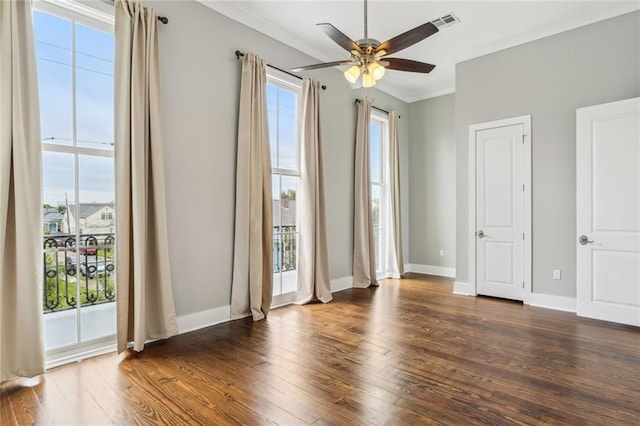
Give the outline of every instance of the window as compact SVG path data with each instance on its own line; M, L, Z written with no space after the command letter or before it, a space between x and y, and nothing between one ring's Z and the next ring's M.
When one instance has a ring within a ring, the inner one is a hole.
M277 297L282 295L293 294L297 287L297 269L298 213L296 207L300 175L300 145L298 128L299 116L299 99L301 90L300 83L269 69L267 83L267 95L269 130L272 170L273 216L273 254L274 284L273 289L274 305L292 301L293 297Z
M389 130L388 117L373 110L370 125L370 172L373 227L375 246L375 252L376 272L379 277L388 276L388 259L390 255L389 244L389 215L390 209L389 205L388 162L388 136Z
M90 350L95 353L115 343L115 277L113 213L102 211L107 207L113 212L114 200L114 43L113 26L105 23L111 19L107 14L101 21L47 3L40 3L33 16L40 98L43 170L43 213L54 220L43 239L45 273L43 301L46 349L49 363Z

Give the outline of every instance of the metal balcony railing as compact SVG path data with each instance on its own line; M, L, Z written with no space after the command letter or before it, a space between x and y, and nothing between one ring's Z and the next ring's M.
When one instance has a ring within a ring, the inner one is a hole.
M297 233L295 225L289 225L285 226L273 226L273 260L274 264L273 269L274 273L295 270L297 266Z
M43 292L43 308L45 313L61 311L76 308L79 299L82 306L93 305L115 301L115 270L114 247L115 239L113 234L96 234L80 234L80 245L76 244L76 236L67 234L54 234L45 236L43 242L44 281Z

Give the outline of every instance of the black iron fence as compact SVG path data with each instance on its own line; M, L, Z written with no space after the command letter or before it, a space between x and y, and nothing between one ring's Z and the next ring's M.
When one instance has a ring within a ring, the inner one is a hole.
M297 233L295 225L289 225L285 226L273 226L273 249L274 253L273 258L274 265L273 268L274 272L282 272L295 270L297 266Z
M43 242L44 281L43 292L43 308L45 313L49 313L76 308L78 301L84 306L111 302L115 301L115 270L114 247L115 239L113 233L97 234L80 234L78 245L75 235L62 234L46 235Z
M45 313L56 312L76 308L78 301L84 306L115 302L115 282L114 233L97 234L81 234L77 245L76 235L61 234L45 235L43 242L44 281L43 292L43 308ZM274 272L294 271L297 267L297 231L295 225L273 226Z

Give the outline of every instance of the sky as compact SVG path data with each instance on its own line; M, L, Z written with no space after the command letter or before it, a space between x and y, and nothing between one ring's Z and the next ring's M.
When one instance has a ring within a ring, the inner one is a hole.
M73 82L72 78L73 36L75 31L76 106L76 136L77 146L113 151L114 130L113 117L113 98L114 38L111 34L35 10L33 14L40 98L41 132L44 143L73 146ZM113 158L83 155L78 157L79 186L78 194L80 202L110 202L114 200L114 181ZM76 203L74 171L74 158L73 154L43 151L44 203L56 206L64 203L66 198L71 205Z

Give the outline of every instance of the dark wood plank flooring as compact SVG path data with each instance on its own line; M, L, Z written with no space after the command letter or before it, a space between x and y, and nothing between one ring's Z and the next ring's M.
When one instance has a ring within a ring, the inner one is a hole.
M346 290L336 294L333 303L286 307L272 311L267 321L253 323L248 319L222 324L149 345L141 354L107 355L51 370L39 379L10 381L0 385L0 424L22 424L249 424L313 425L408 424L640 424L640 329L580 318L573 314L533 307L503 300L452 295L450 281L433 277L417 277L401 281L385 280L379 288Z

